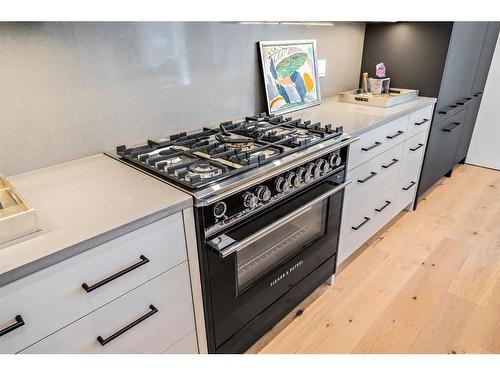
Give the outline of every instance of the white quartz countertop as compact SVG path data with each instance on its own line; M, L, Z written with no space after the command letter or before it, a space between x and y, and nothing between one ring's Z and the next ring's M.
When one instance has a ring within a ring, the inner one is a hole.
M436 98L421 97L409 102L386 108L340 102L337 96L329 98L323 99L320 105L308 108L303 110L290 113L291 116L300 118L314 122L330 123L334 126L343 126L343 130L353 136L357 136L367 131L371 130L392 120L425 107L435 104Z
M191 196L133 168L103 154L93 156L13 176L7 178L30 205L36 209L41 231L14 241L0 245L0 286L26 276L136 229L193 205Z

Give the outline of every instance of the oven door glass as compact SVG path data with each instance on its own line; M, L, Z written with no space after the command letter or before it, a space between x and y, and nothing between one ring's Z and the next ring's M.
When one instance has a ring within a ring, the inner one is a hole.
M308 246L313 242L325 235L327 227L327 221L328 199L324 199L302 211L297 215L265 232L260 236L247 243L237 251L237 274L238 290L241 291L275 267L284 262Z

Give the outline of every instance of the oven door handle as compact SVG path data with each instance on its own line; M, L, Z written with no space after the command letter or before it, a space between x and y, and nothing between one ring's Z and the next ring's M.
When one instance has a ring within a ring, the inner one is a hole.
M310 201L304 205L272 223L240 241L222 249L217 249L213 248L219 255L222 259L237 251L248 244L253 242L278 227L296 218L296 217L310 209L313 205L335 194L343 189L353 181L349 180L324 193Z

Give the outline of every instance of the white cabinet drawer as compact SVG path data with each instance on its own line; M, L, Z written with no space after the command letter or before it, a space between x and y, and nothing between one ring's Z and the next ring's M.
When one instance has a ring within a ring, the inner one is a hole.
M414 173L415 170L420 170L423 158L425 152L428 132L421 132L415 136L410 138L405 141L402 159L403 157L402 165L400 171L400 176L405 176L411 173Z
M176 343L171 347L164 352L164 354L198 354L198 348L197 344L196 333L193 331Z
M373 221L373 206L368 206L363 209L358 210L355 214L343 218L342 220L340 238L337 258L337 264L340 264L356 251L364 242L371 237Z
M399 188L397 193L399 197L398 200L398 206L399 210L403 209L414 201L415 196L418 183L419 169L406 176L402 178L399 182Z
M395 216L401 211L398 207L397 183L388 190L375 199L374 204L374 210L373 215L374 217L371 237L385 225Z
M382 154L354 169L347 172L347 180L352 180L352 183L346 187L344 209L352 207L356 207L366 201L370 201L379 195L383 191L397 182L399 176L399 172L403 150L403 143L402 143L386 151Z
M341 231L338 254L338 264L342 263L397 214L397 206L398 202L397 187L397 183L385 191L376 198L369 202L357 207L345 207L342 220Z
M194 320L188 268L188 264L185 262L137 288L30 347L21 353L162 353L189 333L194 330Z
M428 129L432 121L432 117L434 106L430 106L426 107L410 114L408 126L408 133L407 137L411 137L415 135Z
M360 139L356 142L350 145L348 169L352 169L382 153L386 150L404 141L407 129L409 116L406 115L365 133L360 135Z
M160 274L187 259L181 212L124 235L27 277L0 288L0 325L7 323L20 314L25 321L25 325L0 337L0 353L14 353L43 338ZM82 289L83 282L91 287L135 265L134 269L89 292ZM147 258L147 262L139 257L142 255Z

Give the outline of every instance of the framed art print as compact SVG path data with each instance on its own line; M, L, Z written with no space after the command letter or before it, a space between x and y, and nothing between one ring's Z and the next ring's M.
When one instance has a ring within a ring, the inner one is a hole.
M273 116L320 104L320 91L317 73L316 40L295 40L293 41L259 41L259 48L265 88L268 113Z

